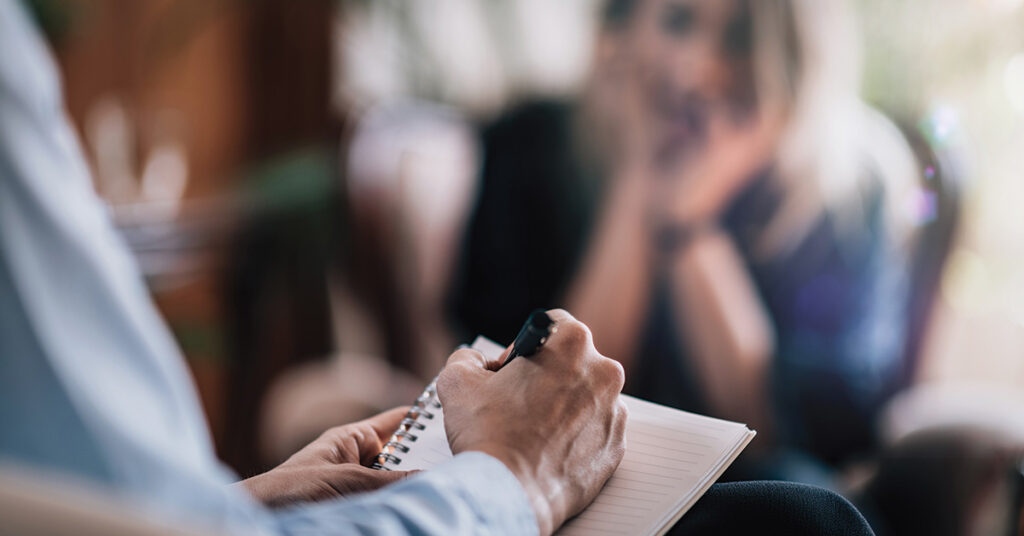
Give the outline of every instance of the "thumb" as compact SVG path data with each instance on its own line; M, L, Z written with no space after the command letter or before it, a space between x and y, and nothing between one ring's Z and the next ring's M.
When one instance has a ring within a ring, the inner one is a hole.
M411 408L410 406L402 406L387 411L366 419L362 422L370 426L374 431L380 443L385 442L398 428L402 420ZM371 445L379 451L380 446L379 443ZM376 451L371 454L376 455Z

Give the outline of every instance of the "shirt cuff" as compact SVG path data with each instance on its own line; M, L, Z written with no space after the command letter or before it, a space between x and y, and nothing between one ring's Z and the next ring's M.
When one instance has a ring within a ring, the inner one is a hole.
M539 530L537 520L524 489L519 481L504 463L489 455L473 451L461 453L450 460L430 470L431 473L443 474L456 484L455 488L479 518L484 527L504 527L508 534L537 534Z

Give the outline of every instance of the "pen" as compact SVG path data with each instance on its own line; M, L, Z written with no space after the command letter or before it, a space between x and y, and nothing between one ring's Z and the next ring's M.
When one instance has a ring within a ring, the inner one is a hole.
M517 357L529 357L537 352L555 330L555 323L544 310L539 309L532 312L515 338L511 352L509 356L499 369L507 365Z

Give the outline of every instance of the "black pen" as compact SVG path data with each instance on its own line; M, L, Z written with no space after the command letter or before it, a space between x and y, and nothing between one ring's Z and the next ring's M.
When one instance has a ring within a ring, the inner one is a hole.
M531 313L513 342L512 349L509 356L499 369L505 366L517 357L528 357L536 353L554 331L555 323L545 311L538 309Z

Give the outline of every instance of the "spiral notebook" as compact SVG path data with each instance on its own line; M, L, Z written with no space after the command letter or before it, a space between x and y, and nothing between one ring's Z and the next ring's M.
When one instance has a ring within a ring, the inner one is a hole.
M627 451L620 465L593 502L583 512L566 522L556 533L561 535L663 534L679 520L721 475L756 434L745 425L684 412L624 395L629 412L626 434ZM384 470L427 470L453 457L445 434L442 409L436 393L435 384L431 381L379 455L373 467ZM503 348L486 338L478 337L472 347L492 359L500 357Z

